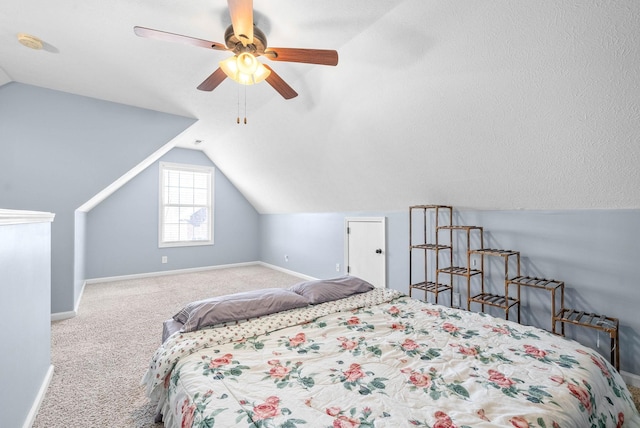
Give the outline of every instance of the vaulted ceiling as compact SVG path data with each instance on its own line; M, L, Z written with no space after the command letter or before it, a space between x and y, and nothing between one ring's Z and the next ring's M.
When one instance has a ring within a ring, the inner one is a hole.
M418 203L439 203L478 209L547 209L640 208L640 1L533 2L508 0L254 0L255 22L266 34L270 46L338 50L338 67L265 61L300 94L287 101L265 83L244 88L227 79L211 93L195 89L229 53L134 36L133 27L138 25L223 43L230 20L225 0L58 0L6 0L0 10L0 84L14 81L199 119L173 142L177 146L203 150L261 213L396 210ZM17 33L28 33L45 41L43 50L27 49L17 42Z

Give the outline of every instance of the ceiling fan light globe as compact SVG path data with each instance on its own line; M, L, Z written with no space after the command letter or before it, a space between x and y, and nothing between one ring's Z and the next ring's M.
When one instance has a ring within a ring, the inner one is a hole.
M253 75L254 83L257 83L261 82L267 78L271 73L271 71L265 67L262 63L258 62L258 66L255 73Z
M250 85L254 84L254 82L252 78L252 75L243 73L238 73L237 78L238 76L237 82L244 85Z
M256 58L250 53L245 52L238 55L236 61L237 63L237 67L240 72L245 74L250 75L254 73L258 67L258 62Z
M270 72L268 69L251 54L247 54L250 58L241 57L246 54L244 53L237 56L231 57L219 62L219 66L226 75L237 83L245 85L252 85L260 82L264 80L269 76ZM243 67L250 63L251 67Z
M238 73L237 63L236 60L236 56L230 57L226 59L219 62L220 67L229 78L235 80Z

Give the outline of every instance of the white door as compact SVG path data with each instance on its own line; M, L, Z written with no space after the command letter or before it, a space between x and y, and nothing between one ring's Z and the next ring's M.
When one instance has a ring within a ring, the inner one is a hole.
M363 279L380 288L386 288L386 252L385 227L386 219L382 217L371 218L367 217L354 217L345 219L345 230L346 234L345 241L345 265L349 275L356 276Z

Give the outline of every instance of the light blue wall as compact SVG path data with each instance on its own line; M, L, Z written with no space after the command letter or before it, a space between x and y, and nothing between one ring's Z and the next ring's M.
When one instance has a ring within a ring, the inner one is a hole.
M640 260L640 210L527 211L454 211L454 224L483 226L485 233L485 246L521 252L521 274L565 281L566 287L566 306L621 318L621 370L640 375L640 360L636 357L640 352L640 320L636 312L640 306L637 265ZM409 222L408 210L401 212L386 212L260 215L260 259L268 263L315 277L324 278L336 276L335 265L344 261L344 217L364 216L368 217L387 216L387 282L389 287L408 293ZM523 293L522 322L550 329L549 294L541 290ZM594 348L598 343L598 336L593 329L567 328L568 335ZM599 350L608 357L608 336L601 333ZM458 282L456 288L466 299L466 284ZM286 253L290 262L283 261Z
M195 121L190 119L17 83L10 83L0 87L0 208L56 212L56 221L52 227L52 277L51 312L73 311L81 282L74 279L74 244L84 242L81 236L75 237L75 210L85 202L165 144Z
M205 246L162 248L158 247L159 162L156 162L130 181L87 214L86 232L87 236L86 278L99 278L238 263L258 261L258 212L216 167L214 180L214 245ZM208 166L215 166L203 152L184 149L172 149L160 161ZM161 264L162 256L168 256L168 263Z
M408 281L407 266L403 265L408 249L407 224L405 212L346 212L342 213L272 214L260 215L260 261L317 278L329 278L345 274L344 233L346 217L386 217L387 257L387 287L408 292ZM335 266L339 263L341 267L340 272L336 272ZM284 255L288 255L288 261L285 261Z
M51 342L50 323L51 223L41 223L10 225L0 225L0 287L2 294L0 301L0 312L7 324L0 329L0 340L2 352L0 354L0 420L3 427L22 427L43 383L51 363L50 346Z
M640 259L640 210L573 210L569 211L460 211L456 220L460 224L478 224L485 228L485 246L520 251L522 274L565 281L565 307L612 316L620 319L621 365L622 370L640 375L640 359L636 358L640 350L640 318L636 315L640 304L640 293L638 289L638 263ZM548 301L544 291L528 289L523 298L522 315L523 322L548 328ZM598 335L591 329L568 327L568 335L594 348L598 346ZM609 336L601 332L599 336L600 352L609 357Z

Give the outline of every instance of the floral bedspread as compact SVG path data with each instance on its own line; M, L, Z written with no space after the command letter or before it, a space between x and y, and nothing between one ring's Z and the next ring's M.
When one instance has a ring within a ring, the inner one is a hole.
M371 292L307 308L297 309L252 320L236 325L174 335L156 351L144 380L148 395L159 403L167 427L406 427L577 427L640 427L640 418L625 384L615 369L595 351L544 331L485 315L424 303L391 290L376 289Z

